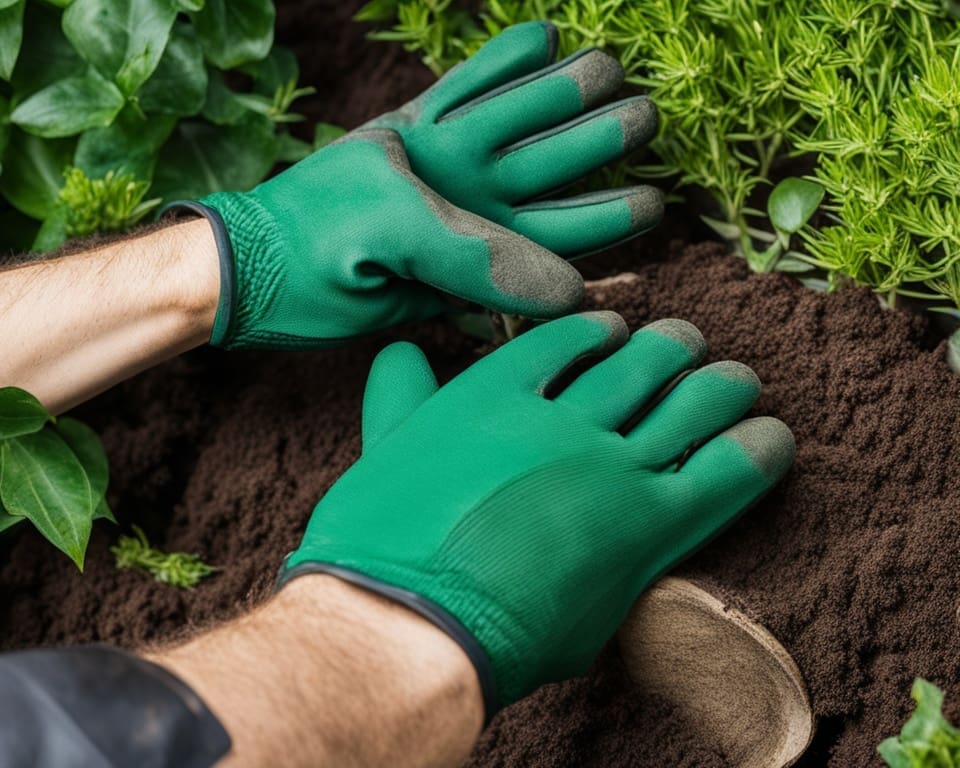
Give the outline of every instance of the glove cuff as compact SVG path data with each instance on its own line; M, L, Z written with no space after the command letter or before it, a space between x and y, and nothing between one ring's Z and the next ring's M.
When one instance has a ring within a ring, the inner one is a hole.
M462 649L475 668L481 688L485 713L484 727L486 727L499 709L496 681L492 665L484 649L458 619L440 606L418 594L378 580L359 572L328 563L316 562L305 562L288 569L281 565L276 585L277 591L297 577L309 574L321 573L331 575L391 600L404 606L431 622L454 640Z
M236 275L235 262L232 244L223 219L218 211L200 202L187 200L178 200L165 205L158 214L158 219L170 212L175 216L182 212L190 212L207 219L213 232L218 253L220 266L220 286L217 310L209 343L214 346L225 346L235 312L234 307L236 299Z

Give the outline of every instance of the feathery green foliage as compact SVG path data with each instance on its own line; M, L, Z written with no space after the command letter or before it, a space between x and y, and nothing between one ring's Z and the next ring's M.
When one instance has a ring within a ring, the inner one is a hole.
M132 568L141 570L152 576L156 581L184 589L192 589L203 579L219 570L203 562L197 555L181 552L165 553L152 547L142 529L133 525L134 536L120 536L117 544L110 548L116 559L116 565L118 569Z
M560 30L562 54L596 45L619 57L631 86L648 91L662 112L662 133L652 146L657 162L624 166L625 178L669 178L706 191L712 201L705 218L756 270L826 270L832 286L851 281L873 287L893 305L900 294L930 300L935 308L955 312L960 305L960 204L955 192L960 166L960 26L953 16L957 4L935 0L570 0L486 0L474 16L466 0L374 0L362 9L360 18L394 25L374 37L403 42L437 72L447 69L507 26L532 19L551 19ZM802 173L826 191L818 214L795 237L776 229L763 202L777 180Z

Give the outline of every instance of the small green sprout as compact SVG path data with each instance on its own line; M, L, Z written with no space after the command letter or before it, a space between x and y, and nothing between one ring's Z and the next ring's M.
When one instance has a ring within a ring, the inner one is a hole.
M164 553L152 547L142 529L134 524L134 536L121 536L111 550L116 559L116 566L120 569L133 568L141 570L151 575L156 581L184 589L193 589L201 580L221 569L206 564L196 555L182 552Z

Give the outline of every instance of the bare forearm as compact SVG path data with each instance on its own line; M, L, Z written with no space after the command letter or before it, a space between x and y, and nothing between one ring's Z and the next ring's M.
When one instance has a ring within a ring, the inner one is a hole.
M408 610L328 576L315 575L296 579L263 609L178 648L155 654L152 659L186 680L218 716L233 738L233 750L221 765L238 768L282 764L289 768L329 766L395 766L399 768L421 768L459 765L467 756L481 728L483 707L475 671L459 646L445 634Z
M219 269L215 243L206 220L195 220L54 260L31 263L0 272L0 386L18 386L35 394L51 411L60 412L138 372L209 340L219 292Z

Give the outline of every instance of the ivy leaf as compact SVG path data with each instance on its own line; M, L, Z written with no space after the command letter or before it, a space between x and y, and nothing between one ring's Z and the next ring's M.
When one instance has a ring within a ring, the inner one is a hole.
M89 68L85 73L58 81L37 92L18 105L11 115L10 121L29 132L44 138L51 138L71 136L92 128L109 126L125 104L124 96L114 84L105 79L93 68Z
M48 421L52 421L52 416L36 397L22 389L14 387L2 387L0 391L0 440L31 434L40 431Z
M78 142L73 163L92 179L103 178L110 171L129 174L139 180L149 181L152 177L159 149L169 137L176 123L175 117L167 116L146 118L129 107L121 113L111 126L104 128L96 128L82 134Z
M0 3L0 80L10 80L20 51L23 37L23 20L25 5L25 0L16 0L12 2Z
M273 43L273 32L275 17L275 9L272 0L206 0L202 10L191 14L201 44L209 61L221 69L232 69L249 62L260 60L267 56Z
M70 557L81 571L96 505L88 478L75 454L57 433L50 429L6 440L0 446L2 457L2 473L0 477L0 500L10 514L23 516L30 520L49 541Z
M824 189L820 184L803 179L791 177L780 182L771 193L768 203L768 215L774 226L782 232L790 234L798 232L809 220L819 206L824 194Z
M0 177L0 193L15 207L30 217L41 220L50 215L58 205L59 190L64 184L63 172L70 163L73 152L73 141L45 141L36 136L17 130L13 130L2 160L3 173Z
M74 453L87 475L94 498L99 499L105 495L109 480L109 465L107 456L99 437L89 426L71 417L61 417L56 423L55 429Z
M138 92L137 97L142 110L151 114L172 115L182 117L196 115L203 107L206 97L208 75L204 65L203 54L193 29L186 24L176 24L166 49L154 73Z
M182 122L161 152L149 196L167 199L197 199L217 190L249 190L265 178L276 160L277 144L270 121L258 115L252 115L236 125L218 126L192 121Z
M127 96L132 95L151 75L157 67L167 45L178 10L171 0L74 0L63 14L63 31L78 52L106 78L113 79Z

